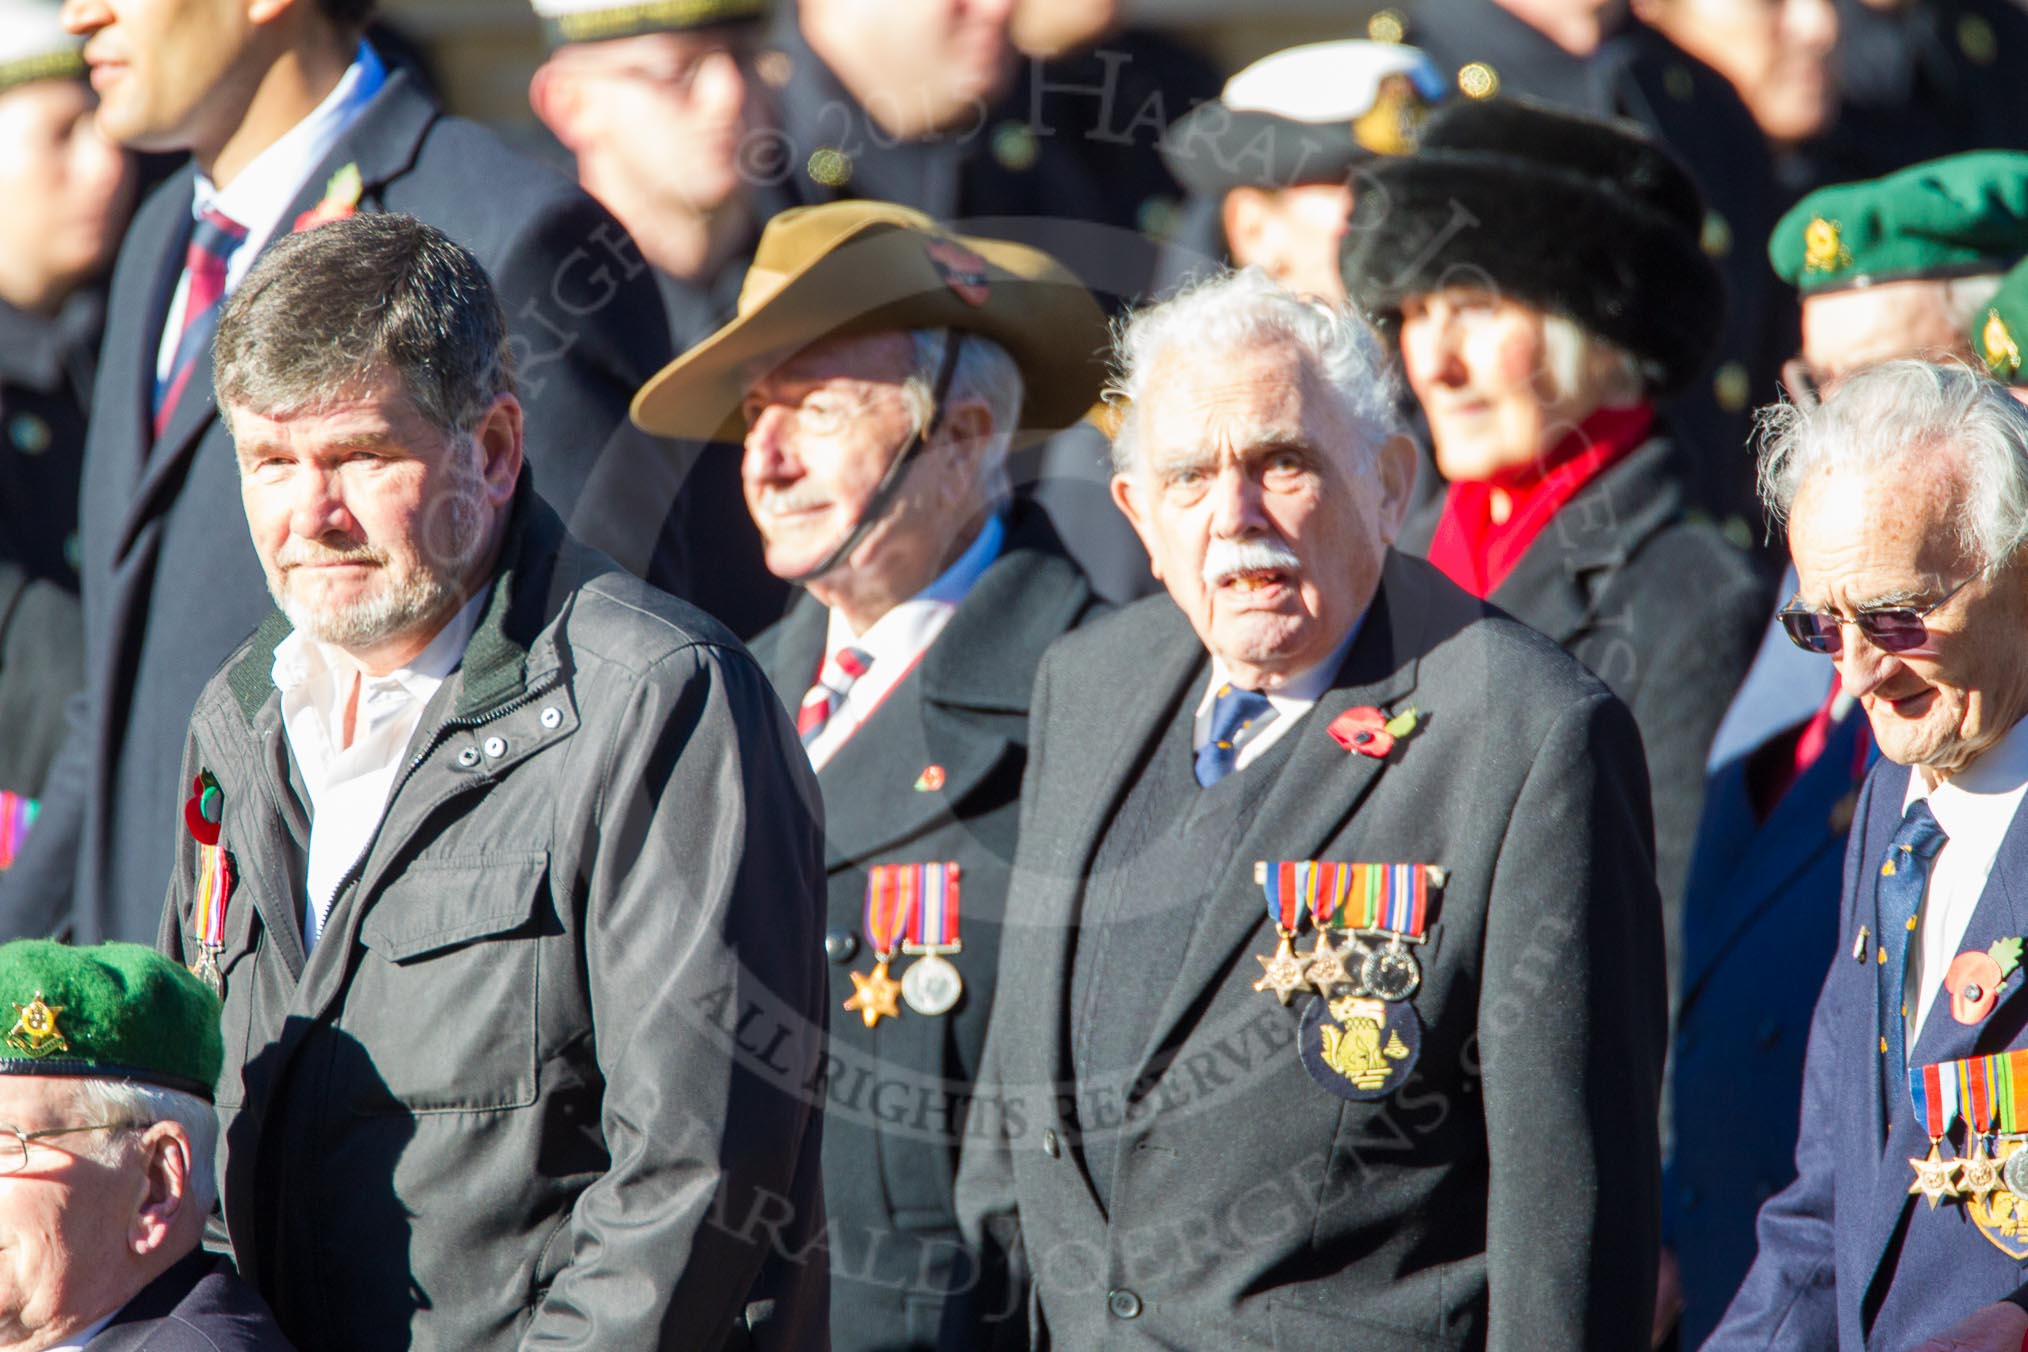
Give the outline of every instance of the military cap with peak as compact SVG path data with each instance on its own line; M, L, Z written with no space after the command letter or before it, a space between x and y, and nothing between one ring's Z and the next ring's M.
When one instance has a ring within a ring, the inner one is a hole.
M545 38L552 48L573 43L603 41L654 32L676 32L732 24L757 24L767 16L768 0L533 0L533 7L542 24Z
M0 0L0 90L42 79L82 79L88 74L82 54L84 39L67 33L60 19L60 0Z
M210 1100L223 1063L219 999L184 967L147 946L121 942L81 948L44 940L17 940L0 945L0 1046L0 1073L132 1080L186 1092Z
M1769 242L1769 257L1776 272L1806 295L1885 282L2000 272L2028 254L2028 153L1983 150L1923 162L1876 179L1827 186L1807 195L1782 217Z
M951 329L992 339L1012 357L1023 377L1024 393L1015 442L1023 444L1077 423L1096 401L1104 379L1108 332L1105 314L1085 286L1054 257L1024 244L952 233L918 210L885 202L853 200L781 211L765 226L740 292L735 318L652 377L634 397L634 423L656 435L739 443L746 435L740 409L749 382L802 349L825 339L913 329Z
M1992 300L1973 317L1969 335L1973 350L1978 354L1994 377L2010 385L2028 385L2028 368L2024 368L2022 343L2028 343L2028 260L2009 271Z
M1423 118L1444 92L1444 81L1430 58L1417 48L1388 42L1343 40L1307 44L1272 53L1230 77L1219 99L1199 105L1167 128L1159 147L1164 163L1177 180L1198 194L1213 198L1238 187L1275 188L1344 181L1357 166L1380 155L1401 154L1411 150Z

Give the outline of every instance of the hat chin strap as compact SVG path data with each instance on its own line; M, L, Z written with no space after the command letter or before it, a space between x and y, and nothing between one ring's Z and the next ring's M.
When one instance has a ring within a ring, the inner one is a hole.
M954 373L964 334L953 328L948 333L932 389L929 415L891 462L857 521L844 539L813 566L783 580L794 586L805 586L836 569L889 513L910 467L941 423L943 407Z

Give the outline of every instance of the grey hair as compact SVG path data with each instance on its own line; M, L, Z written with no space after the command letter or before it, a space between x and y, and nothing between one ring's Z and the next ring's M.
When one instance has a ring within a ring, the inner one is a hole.
M213 1105L189 1093L132 1081L83 1078L76 1081L75 1105L86 1119L93 1122L118 1122L139 1127L170 1121L182 1127L191 1142L187 1190L190 1202L199 1214L209 1213L218 1198L215 1165L219 1122ZM78 1152L109 1166L122 1164L130 1144L119 1135L93 1134L90 1145L79 1145Z
M1351 310L1301 298L1283 289L1258 268L1213 273L1158 303L1140 308L1115 324L1113 350L1114 378L1105 391L1108 401L1126 405L1111 447L1115 472L1132 474L1138 465L1136 405L1142 400L1149 375L1169 349L1176 346L1237 349L1280 342L1297 344L1325 384L1335 392L1353 429L1361 463L1370 465L1381 444L1400 432L1398 383L1380 343L1368 325Z
M268 248L229 301L221 317L213 349L219 403L276 415L327 407L385 373L396 377L419 415L448 438L469 434L500 395L515 393L513 354L502 309L491 280L473 254L430 225L399 213L365 213L285 236Z
M976 333L966 333L943 403L947 408L972 399L984 403L992 424L991 438L981 462L981 489L990 505L998 509L1012 496L1006 460L1025 395L1024 381L1017 363L999 343ZM913 353L913 373L903 382L902 391L918 432L924 431L934 410L934 379L941 366L951 330L909 330Z
M1961 362L1934 363L1902 358L1864 369L1838 383L1822 403L1812 406L1785 401L1760 413L1759 492L1777 526L1786 523L1800 486L1813 474L1830 468L1876 470L1902 463L1907 457L1945 452L1951 456L1964 491L1956 531L1962 551L1988 567L2008 562L2028 540L2028 411L1997 383Z
M1594 353L1603 351L1611 360L1608 377L1599 402L1602 407L1624 407L1639 403L1651 384L1638 359L1615 344L1595 334L1568 316L1547 310L1542 315L1543 358L1552 396L1566 400L1582 386L1586 368Z
M1997 294L2004 281L2004 273L1983 273L1951 278L1944 282L1943 304L1954 331L1962 333L1973 329L1974 321Z

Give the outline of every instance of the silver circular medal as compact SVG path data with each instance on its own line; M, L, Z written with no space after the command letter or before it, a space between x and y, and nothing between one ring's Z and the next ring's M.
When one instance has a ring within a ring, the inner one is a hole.
M1420 971L1414 956L1398 941L1383 948L1375 948L1361 966L1361 982L1371 995L1389 1002L1406 999L1419 987Z
M937 1016L947 1013L955 1006L962 994L963 984L957 968L939 954L927 953L904 971L901 981L903 999L911 1010L926 1016Z
M2024 1145L2008 1156L2002 1168L2002 1180L2007 1189L2018 1197L2028 1197L2028 1145Z

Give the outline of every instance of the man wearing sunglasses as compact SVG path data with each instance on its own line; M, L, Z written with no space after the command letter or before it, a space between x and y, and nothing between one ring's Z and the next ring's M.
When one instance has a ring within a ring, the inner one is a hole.
M239 1279L230 1260L203 1253L199 1244L217 1192L212 1160L218 1124L210 1101L223 1058L218 999L182 966L144 946L121 944L79 949L41 940L0 945L0 1294L0 1346L11 1352L288 1352L289 1344L259 1297Z
M1882 753L1857 801L1838 917L1838 951L1819 996L1807 1053L1795 1181L1761 1210L1757 1260L1708 1349L1838 1347L2017 1350L2028 1332L2028 1287L2021 1287L2028 1209L2028 1096L2010 1092L2016 1063L2028 1088L2028 1005L2020 960L2028 913L2016 901L2017 880L2028 876L2028 723L2028 411L1968 366L1897 360L1847 378L1820 406L1784 405L1771 414L1761 470L1767 507L1786 527L1799 585L1780 622L1798 647L1832 658L1842 689L1856 700Z

